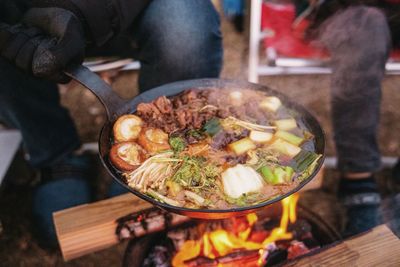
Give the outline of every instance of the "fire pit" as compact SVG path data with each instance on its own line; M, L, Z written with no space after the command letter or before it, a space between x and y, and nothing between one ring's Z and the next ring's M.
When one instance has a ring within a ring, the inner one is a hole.
M189 221L174 229L136 239L131 240L126 251L123 266L129 267L144 266L214 266L218 267L237 266L269 266L299 257L311 251L341 239L340 234L317 215L305 207L300 205L296 207L298 196L294 195L282 201L282 208L276 206L266 209L262 212L241 217L215 221Z

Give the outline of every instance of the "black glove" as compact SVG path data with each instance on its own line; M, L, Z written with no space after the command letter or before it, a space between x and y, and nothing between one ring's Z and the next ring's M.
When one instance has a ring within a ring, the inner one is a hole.
M64 83L69 81L69 78L62 72L67 65L74 63L80 64L83 60L84 56L85 42L83 26L78 18L70 11L60 8L31 8L25 15L21 24L11 26L4 24L0 24L0 55L12 62L18 67L38 77L45 78L58 82Z

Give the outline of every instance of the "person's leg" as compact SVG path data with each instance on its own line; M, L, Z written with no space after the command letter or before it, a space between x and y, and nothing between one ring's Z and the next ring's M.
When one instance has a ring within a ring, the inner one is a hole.
M338 168L342 175L339 191L348 207L351 221L347 231L353 233L365 230L377 223L379 219L376 211L380 200L372 174L380 168L380 154L377 140L381 95L381 82L383 78L386 62L390 49L390 34L385 15L378 9L360 6L349 8L333 16L321 28L321 41L330 51L332 58L331 101L334 136L338 158ZM359 209L362 205L366 209Z
M22 133L24 145L29 155L29 161L34 168L41 169L42 176L42 182L35 190L32 203L33 207L34 228L45 245L56 245L56 239L52 217L53 212L90 201L90 189L88 183L83 177L90 164L86 157L71 154L81 145L74 125L67 111L59 104L59 94L56 84L34 78L21 72L12 65L0 58L0 120L11 126L19 129Z
M11 64L0 58L0 117L7 124L20 130L22 134L24 145L29 155L29 160L32 166L37 168L41 168L49 166L66 155L79 147L80 143L76 130L67 110L62 107L61 108L57 86L53 83L34 78L19 71Z
M139 86L141 91L149 89L165 83L181 80L200 78L218 77L222 66L222 59L223 55L219 16L210 0L156 0L151 2L144 12L132 28L133 34L138 46L138 58L141 63L141 68L139 82Z
M386 62L390 49L390 34L386 19L383 13L377 9L366 7L352 7L330 19L323 27L322 40L331 53L333 70L331 84L332 117L335 134L335 141L339 160L338 167L342 172L368 173L376 171L380 166L380 156L377 139L381 94L381 82L383 78Z

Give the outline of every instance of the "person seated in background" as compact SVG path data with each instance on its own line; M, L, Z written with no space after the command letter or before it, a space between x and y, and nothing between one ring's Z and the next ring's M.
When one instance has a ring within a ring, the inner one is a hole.
M309 17L311 21L307 36L311 39L316 40L330 52L332 72L331 81L331 103L334 137L338 159L338 169L341 173L341 179L339 184L338 193L339 198L347 209L347 222L345 235L352 235L366 230L380 223L382 219L379 210L381 200L374 174L379 170L381 163L377 135L378 130L381 96L381 85L385 70L385 65L392 47L400 44L400 1L396 0L376 1L364 1L340 0L318 1L296 0L296 7L300 8L310 4L314 10ZM394 178L400 185L400 166L398 163L394 170Z
M87 156L76 153L81 144L74 124L67 110L60 105L60 98L56 83L65 83L70 80L62 72L67 65L82 63L86 51L92 48L105 46L113 38L121 34L128 35L135 43L135 58L141 62L139 81L139 89L143 91L162 84L179 80L210 77L218 77L222 66L222 41L218 14L209 0L157 0L151 1L139 0L0 0L0 120L21 131L25 148L29 156L29 162L33 167L41 170L42 181L35 191L33 197L33 216L42 244L52 246L57 244L52 218L52 212L91 201L91 194L89 185L91 164Z

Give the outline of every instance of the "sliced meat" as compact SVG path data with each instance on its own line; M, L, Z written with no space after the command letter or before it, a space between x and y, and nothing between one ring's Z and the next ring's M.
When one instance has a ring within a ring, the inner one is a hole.
M203 126L205 122L217 115L218 110L214 109L206 109L202 110L202 108L208 104L209 97L212 90L200 90L190 89L192 90L187 90L180 94L170 99L169 99L164 96L159 97L150 103L142 103L137 106L137 114L146 122L146 126L158 128L162 129L169 134L180 130L199 129Z
M157 98L154 102L155 106L160 110L160 112L164 114L169 113L172 111L172 104L170 100L164 96Z
M158 115L161 113L159 109L152 103L140 103L137 107L137 112L139 116L145 116L154 117L154 115Z

